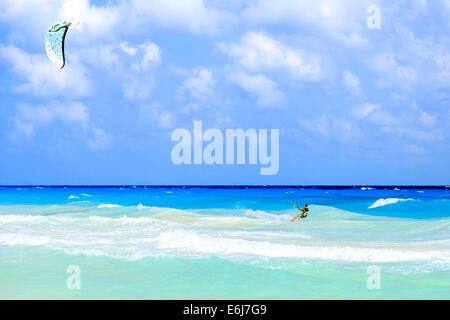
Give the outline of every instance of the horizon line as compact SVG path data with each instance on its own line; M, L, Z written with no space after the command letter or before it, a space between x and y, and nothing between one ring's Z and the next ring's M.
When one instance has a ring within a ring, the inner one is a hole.
M42 187L65 188L115 188L119 187L124 188L317 188L340 189L369 188L377 189L378 188L392 189L396 188L419 189L450 189L450 185L368 185L347 184L345 185L326 185L328 184L320 185L249 185L245 184L241 185L236 184L212 185L203 184L195 185L185 185L181 184L161 185L132 184L92 185L68 185L58 184L54 185L40 184L24 184L22 185L0 185L0 188L31 188Z

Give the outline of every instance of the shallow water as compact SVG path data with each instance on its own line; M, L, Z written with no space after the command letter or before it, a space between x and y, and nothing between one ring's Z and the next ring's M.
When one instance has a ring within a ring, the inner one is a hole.
M450 299L450 189L406 189L366 188L340 189L302 188L160 188L138 187L93 188L11 187L0 189L0 298L99 298L122 299L170 298L213 299L230 298L253 299L367 299ZM81 271L81 290L69 290L66 286L68 265L78 265ZM371 266L381 267L380 290L369 290L366 283L369 276L366 269ZM289 220L297 214L289 200L299 204L310 203L309 217L293 224Z

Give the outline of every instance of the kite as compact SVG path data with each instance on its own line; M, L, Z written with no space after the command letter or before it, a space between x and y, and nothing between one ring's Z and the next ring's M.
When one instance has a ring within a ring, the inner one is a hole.
M65 37L71 22L65 21L61 21L63 22L58 22L52 25L48 30L45 35L45 41L46 51L47 55L51 61L61 69L63 68L65 64L64 43Z

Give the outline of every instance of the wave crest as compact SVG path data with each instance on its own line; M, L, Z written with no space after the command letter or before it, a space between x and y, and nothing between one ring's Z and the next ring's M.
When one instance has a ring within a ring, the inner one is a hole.
M372 209L378 207L397 203L403 201L411 201L415 199L409 198L405 199L397 198L387 198L385 199L381 198L377 200L372 204L372 205L368 207L368 209Z

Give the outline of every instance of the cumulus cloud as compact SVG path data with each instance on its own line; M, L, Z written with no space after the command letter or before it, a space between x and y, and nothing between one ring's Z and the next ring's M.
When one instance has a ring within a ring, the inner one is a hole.
M166 130L172 128L176 119L176 117L174 113L167 109L162 105L158 103L151 104L142 104L139 109L141 121L142 120L146 122L149 121L155 124L158 128Z
M149 98L153 90L155 81L154 77L157 68L162 61L162 49L156 44L148 40L141 43L131 44L127 42L122 42L111 44L102 44L85 47L77 51L81 59L90 65L107 71L112 78L119 82L122 87L123 96L128 100L134 100L141 101Z
M381 132L402 136L418 140L430 141L442 139L442 135L438 127L435 127L436 121L436 117L422 110L414 103L410 108L398 110L396 113L385 108L380 105L367 102L350 108L350 113L352 117L359 121L364 121L377 126Z
M149 98L153 90L154 84L154 80L152 76L145 76L129 75L122 85L123 94L125 99L132 100L136 100L140 101L145 100Z
M159 46L149 40L142 43L130 44L126 42L122 42L115 44L102 45L102 44L86 47L78 51L81 58L90 65L103 69L109 72L111 77L121 84L124 98L130 100L142 101L150 97L154 87L154 75L156 69L162 61L162 51Z
M380 105L367 102L356 106L352 107L350 112L356 119L360 120L367 117L372 114L379 111L380 109Z
M213 92L212 88L216 82L211 71L201 66L200 66L192 70L192 74L189 78L185 80L184 84L184 88L193 96L197 98L202 98L206 96L211 95Z
M407 64L401 62L401 59L398 55L385 53L381 53L376 55L369 63L370 67L374 72L380 76L377 82L378 86L383 87L393 87L400 88L405 90L409 90L416 83L417 79L417 73L414 67Z
M337 32L333 34L335 38L342 43L347 45L351 47L362 48L367 48L371 47L371 44L367 38L363 37L360 33L356 32L351 32L347 34L342 32Z
M139 46L145 51L141 64L141 65L144 69L150 62L159 63L161 62L161 49L154 43L148 41Z
M413 144L409 144L409 145L404 146L403 149L404 152L412 154L423 154L427 152L426 149Z
M138 49L138 48L131 46L126 42L121 42L120 45L120 47L126 54L131 55L135 55L137 53Z
M16 126L14 135L23 135L29 137L35 134L37 128L48 125L55 121L61 121L67 123L76 125L86 129L90 123L88 108L83 104L79 102L71 102L66 104L62 104L58 102L53 102L48 105L44 105L32 106L28 104L18 104L16 107L16 114L13 119Z
M371 2L367 0L356 1L350 0L319 0L315 1L305 0L259 0L248 6L242 13L243 18L250 23L267 25L270 24L289 24L297 26L302 26L309 25L333 32L338 31L360 30L365 22L365 10Z
M0 2L0 20L7 21L15 34L18 29L21 35L26 35L28 40L36 44L41 43L43 32L58 20L68 20L73 23L69 30L68 37L72 43L80 43L85 44L98 42L98 40L112 39L123 23L124 16L120 13L123 8L123 1L115 5L108 4L101 6L95 6L88 0L22 0L16 1L6 0Z
M26 94L30 94L41 97L53 97L57 96L80 97L87 96L92 92L93 86L87 75L87 72L76 56L71 56L71 63L63 69L56 68L44 54L30 54L19 48L13 45L5 46L0 45L0 60L9 62L12 68L13 72L25 80L25 82L19 85L13 87L14 91Z
M213 34L219 32L228 26L235 24L238 18L233 14L227 11L217 9L210 5L208 5L202 0L186 0L182 1L172 0L161 1L153 0L131 0L131 11L135 18L142 21L145 20L149 24L155 24L165 27L186 30L193 33L204 34Z
M97 6L90 4L90 0L64 0L54 4L56 8L60 5L58 16L59 20L70 20L73 24L71 32L79 32L81 36L72 38L76 41L85 42L88 40L100 38L109 37L109 35L120 22L121 14L119 10L120 6L107 5L103 6Z
M92 133L92 137L87 141L88 146L93 150L104 151L109 149L112 143L112 137L108 134L102 129L92 126L91 129Z
M436 117L431 115L428 113L422 110L420 110L419 113L420 113L419 120L424 126L431 126L435 125L436 121Z
M351 73L350 71L346 70L343 73L343 83L352 94L358 95L362 92L361 91L360 85L358 77Z
M239 43L219 43L218 46L221 51L230 56L239 64L253 71L259 71L276 69L285 71L293 77L307 79L314 79L320 76L321 68L318 59L312 56L308 56L298 49L292 49L268 35L261 32L249 32L244 35Z
M436 129L425 129L414 127L392 127L384 126L379 129L383 132L390 134L396 135L402 137L411 138L415 140L424 141L428 142L429 141L435 141L442 140L443 136L439 129L435 128Z
M140 71L145 70L147 66L152 63L157 64L161 63L161 58L162 52L159 46L154 43L150 41L147 41L143 43L136 46L132 46L125 42L120 42L120 49L128 55L134 56L142 52L142 57L140 62L132 65L131 68L136 71Z
M326 70L336 71L343 59L349 64L340 76L342 83L352 94L361 95L362 77L368 69L376 79L375 87L363 86L367 96L379 96L378 104L364 103L350 109L350 119L334 118L330 115L309 118L318 125L316 134L330 140L335 135L343 141L353 133L357 137L359 128L425 140L443 136L435 127L445 122L428 110L409 108L404 101L395 101L397 109L391 107L388 103L392 88L406 96L419 95L431 104L446 95L437 92L438 88L450 86L450 61L449 40L445 37L439 37L430 29L418 29L417 25L408 25L412 16L400 15L394 26L389 24L389 16L406 8L418 7L423 15L427 6L405 3L389 5L384 0L382 31L370 31L366 29L367 7L372 1L328 0L256 0L244 5L235 5L218 1L194 0L181 1L129 0L109 2L102 5L86 0L5 0L0 2L0 19L11 33L6 41L15 45L0 45L0 63L12 67L11 84L15 92L43 98L65 97L76 100L94 93L94 85L88 76L95 76L106 70L122 92L124 98L145 105L157 84L154 71L166 56L158 44L135 39L148 39L149 32L159 36L172 35L170 29L191 33L209 35L192 37L194 45L205 41L218 41L216 35L236 22L240 33L226 33L227 41L216 44L220 51L229 57L233 64L222 69L200 66L192 70L192 63L200 63L189 54L190 63L172 71L183 78L181 102L176 114L164 106L156 104L148 104L140 110L159 128L170 129L177 117L187 117L219 98L222 91L221 72L225 74L224 78L238 87L260 107L269 108L281 107L285 102L284 91L291 93L302 85L289 80L321 80ZM33 54L42 48L43 32L59 18L80 20L79 26L72 26L67 39L72 49L68 52L68 63L63 70L56 69L44 54ZM17 132L30 137L42 126L58 121L70 123L60 115L52 115L49 120L43 120L47 111L43 110L41 115L35 114L37 121L27 121L25 110L16 125ZM108 140L89 120L86 129L92 135L90 146L97 146ZM384 38L375 45L370 44L370 39L379 39L380 34ZM72 125L82 128L81 122L71 121ZM299 41L298 30L307 41ZM163 44L172 49L171 40ZM412 33L417 29L422 40ZM228 8L234 8L236 14L230 13ZM331 98L334 90L328 86ZM320 57L312 53L320 51ZM439 30L440 23L433 27ZM330 104L325 97L324 104Z
M261 107L268 108L281 108L284 98L284 94L277 88L277 84L268 78L262 75L258 75L252 76L242 72L230 74L228 80L231 82L236 84L249 94L251 98L255 100L257 105Z
M121 78L125 79L123 86L124 97L129 100L138 100L140 101L148 99L152 92L154 87L154 75L150 69L155 67L161 63L161 50L154 42L147 41L133 47L125 43L121 43L121 49L128 55L133 56L134 60L130 64L131 71L122 72ZM128 64L123 61L123 65L125 66Z
M236 23L238 19L236 15L226 10L219 9L203 0L186 0L182 1L172 0L161 1L155 0L128 0L109 2L102 5L95 5L91 0L5 0L0 2L0 20L7 21L29 34L35 39L47 28L58 19L79 22L77 26L73 25L71 29L70 38L74 43L92 44L100 40L113 39L120 35L132 32L140 31L151 26L176 29L197 34L216 34Z
M314 135L320 138L328 140L336 140L342 143L354 142L363 135L362 134L361 130L351 121L334 117L331 117L327 115L322 115L315 118L307 119L301 118L297 118L297 123L303 128L305 132L311 135Z
M54 123L61 122L81 129L90 137L87 141L88 146L96 150L106 150L111 145L111 137L102 129L100 129L93 125L89 114L89 110L83 103L76 101L69 101L64 103L57 101L53 101L48 104L35 106L28 104L17 104L15 110L15 115L13 119L15 127L10 136L15 140L23 138L30 138L35 135L39 129L46 127Z

